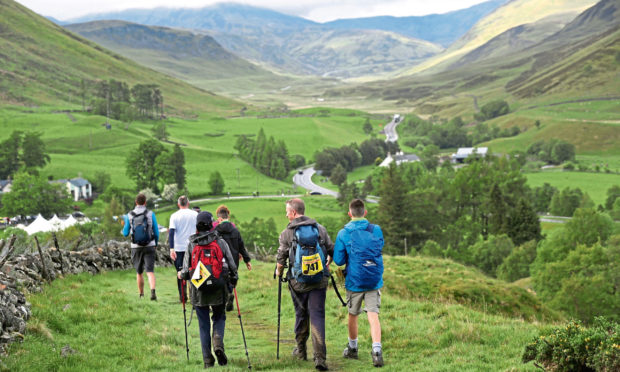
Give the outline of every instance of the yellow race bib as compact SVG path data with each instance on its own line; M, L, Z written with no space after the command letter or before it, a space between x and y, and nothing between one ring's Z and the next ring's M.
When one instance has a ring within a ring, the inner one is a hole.
M323 271L323 265L318 252L316 254L308 256L302 256L302 274L311 276Z

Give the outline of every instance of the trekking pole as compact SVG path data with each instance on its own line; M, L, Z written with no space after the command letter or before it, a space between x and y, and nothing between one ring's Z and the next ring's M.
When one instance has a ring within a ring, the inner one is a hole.
M343 307L347 306L346 305L346 303L342 298L337 287L337 285L333 276L333 275L330 274L330 279L331 277L332 284L337 296L342 304Z
M243 327L242 322L241 316L236 289L237 288L233 287L234 294L238 312L238 316L240 323L245 349L246 356L248 361L248 369L252 370L251 369L251 367L248 350Z
M278 276L278 313L277 334L277 351L276 355L278 360L279 360L279 350L280 330L281 308L281 303L282 281L282 277ZM275 272L274 270L274 279L276 278L276 274L277 268Z
M185 305L186 301L185 294L186 286L186 282L184 279L182 282L182 300L184 319L185 338L186 344L186 349L187 359L189 363L189 352L188 341L187 326L186 311L186 307Z

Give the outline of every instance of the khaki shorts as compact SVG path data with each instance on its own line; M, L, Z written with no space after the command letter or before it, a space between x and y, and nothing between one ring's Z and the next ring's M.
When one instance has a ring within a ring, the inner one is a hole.
M364 311L367 312L379 313L379 310L381 302L381 291L379 289L375 290L362 292L354 292L347 290L346 294L347 304L349 314L354 315L358 315L362 313L361 305L363 300L365 304Z

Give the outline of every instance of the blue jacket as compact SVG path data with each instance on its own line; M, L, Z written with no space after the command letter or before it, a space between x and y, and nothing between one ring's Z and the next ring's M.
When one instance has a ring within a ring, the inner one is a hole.
M353 220L346 224L344 228L340 230L337 236L334 248L333 262L340 266L348 263L348 258L351 248L351 238L350 233L355 230L365 230L369 223L367 219L361 219L357 220ZM347 275L345 282L346 289L355 292L367 291L369 289L362 289L350 280L351 275ZM375 225L373 231L373 235L380 239L383 247L384 240L381 228L377 225ZM373 290L382 288L383 284L383 280L382 278ZM347 272L349 273L353 270L357 270L357 268L347 266Z

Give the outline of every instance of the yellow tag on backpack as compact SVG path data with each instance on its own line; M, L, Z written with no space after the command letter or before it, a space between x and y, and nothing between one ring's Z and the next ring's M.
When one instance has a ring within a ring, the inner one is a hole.
M205 265L201 262L199 262L199 265L195 270L191 280L192 284L198 289L205 281L209 279L210 281L211 274Z
M306 256L302 256L302 271L304 275L314 275L323 271L323 265L319 253L315 253L314 255Z

